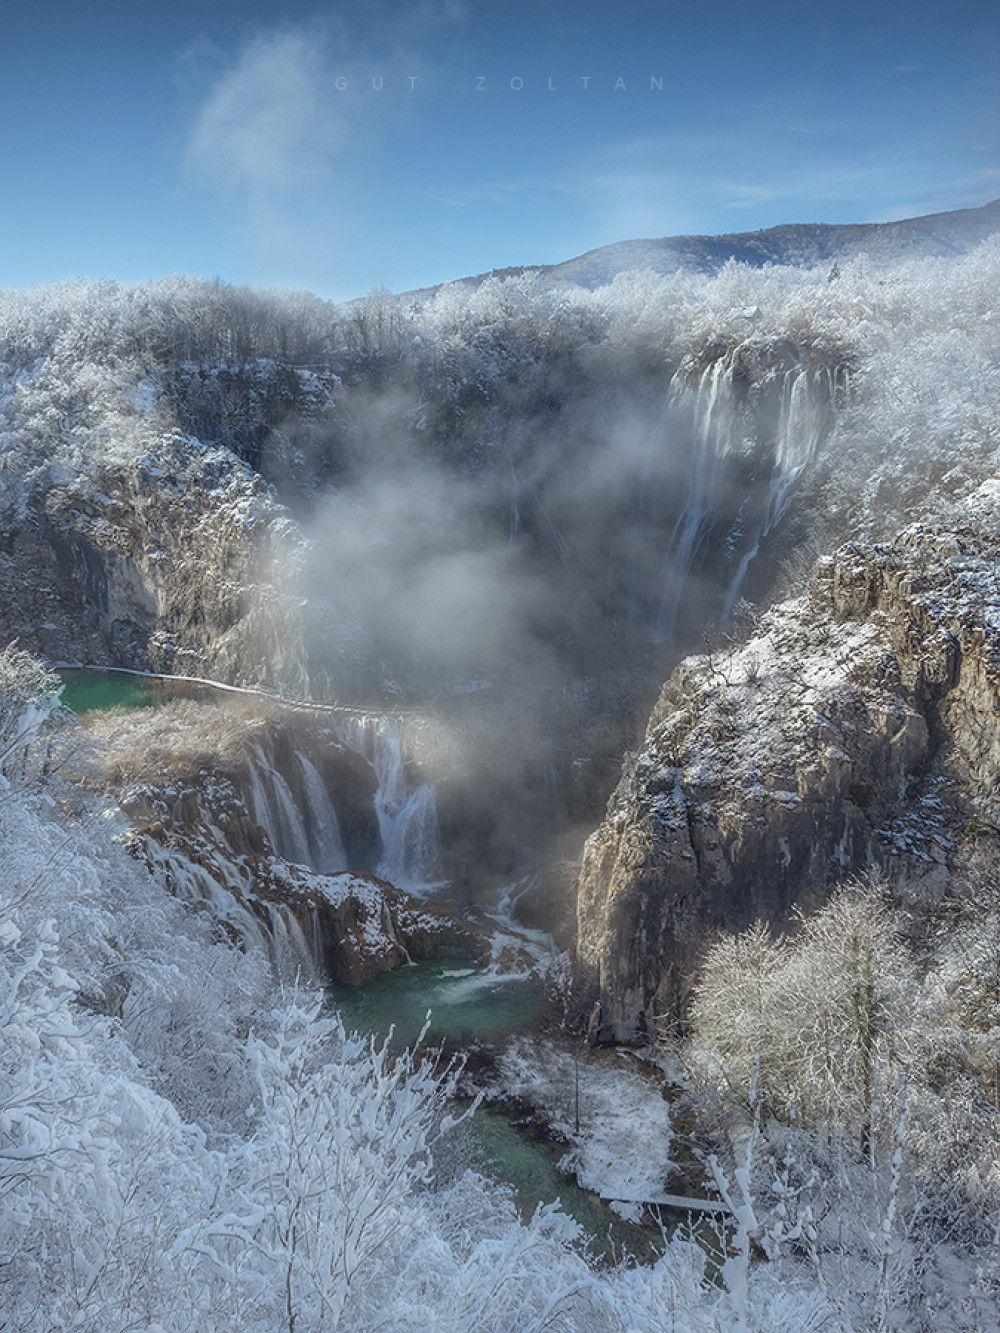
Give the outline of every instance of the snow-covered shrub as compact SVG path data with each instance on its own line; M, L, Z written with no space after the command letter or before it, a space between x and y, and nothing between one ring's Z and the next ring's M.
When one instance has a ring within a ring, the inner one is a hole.
M29 653L11 643L0 651L0 791L12 781L21 782L44 773L53 760L53 734L59 722L65 720L58 703L59 678Z
M118 787L137 781L194 774L204 767L231 769L245 761L269 714L268 702L254 699L241 711L239 700L223 705L180 698L153 708L134 709L126 713L98 714L86 720L86 731L99 745L99 767L106 780Z

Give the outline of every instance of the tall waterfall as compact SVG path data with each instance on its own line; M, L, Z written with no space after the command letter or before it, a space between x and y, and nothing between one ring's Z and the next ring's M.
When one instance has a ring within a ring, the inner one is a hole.
M763 496L745 496L729 537L733 556L740 552L723 600L722 621L727 620L739 595L749 566L763 541L786 513L793 485L814 456L833 419L837 374L829 369L779 363L765 369L750 402L744 348L737 346L696 373L684 367L673 376L668 401L668 419L691 424L691 452L684 507L674 526L661 566L661 589L657 619L657 636L663 640L673 636L683 588L716 521L732 480L732 464L739 459L753 460L762 470L757 485L764 488Z
M788 506L793 485L802 471L813 458L830 425L835 391L834 375L829 369L809 370L803 366L785 372L782 378L780 416L775 441L774 457L763 516L756 528L749 547L742 556L727 591L721 618L726 623L741 591L748 567L759 551L760 544L782 518Z

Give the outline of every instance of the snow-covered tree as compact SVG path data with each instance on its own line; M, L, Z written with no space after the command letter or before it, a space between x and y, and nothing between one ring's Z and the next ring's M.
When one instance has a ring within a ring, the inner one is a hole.
M906 1006L915 993L914 968L898 938L898 930L879 883L844 886L819 910L801 917L795 934L775 941L759 922L741 935L723 937L709 950L691 1006L694 1041L715 1055L725 1076L737 1082L747 1096L754 1080L763 1099L783 1113L848 1130L864 1149L870 1147L881 1095L896 1083L896 1073L906 1060Z

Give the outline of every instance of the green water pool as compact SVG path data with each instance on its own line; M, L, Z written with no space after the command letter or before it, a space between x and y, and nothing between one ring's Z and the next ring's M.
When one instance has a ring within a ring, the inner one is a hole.
M394 1026L394 1039L402 1045L412 1045L417 1039L430 1009L431 1017L426 1042L433 1046L443 1041L462 1045L478 1037L495 1037L524 1028L543 1015L548 1006L542 990L534 979L521 976L498 976L453 962L426 962L400 968L376 978L361 987L330 987L329 996L348 1028L382 1037Z
M124 671L99 670L86 668L64 668L57 672L64 685L60 696L63 704L79 715L116 708L135 709L158 706L170 700L182 698L207 699L217 698L227 693L212 686L164 677L147 677Z

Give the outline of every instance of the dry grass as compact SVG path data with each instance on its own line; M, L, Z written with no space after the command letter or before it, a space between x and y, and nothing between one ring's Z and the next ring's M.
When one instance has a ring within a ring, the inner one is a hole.
M234 768L244 762L252 745L260 739L273 711L259 701L235 701L220 704L178 699L158 707L132 710L110 710L89 716L84 724L87 732L99 744L101 773L111 784L122 785L141 780L157 781L162 778L192 776L204 768Z

